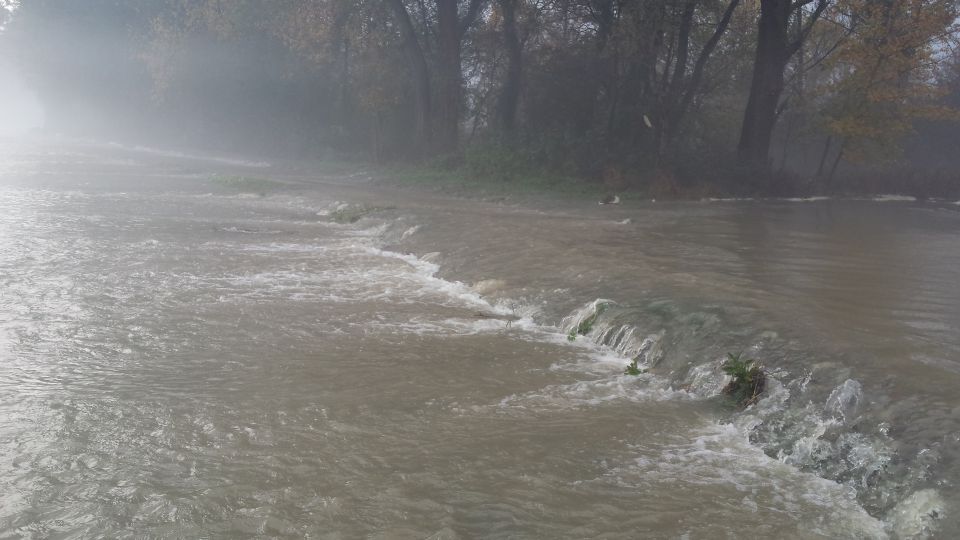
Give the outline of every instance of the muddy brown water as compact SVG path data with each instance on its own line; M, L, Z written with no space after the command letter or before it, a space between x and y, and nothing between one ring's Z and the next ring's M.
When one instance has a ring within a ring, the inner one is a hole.
M960 531L958 447L960 436L960 205L897 200L645 202L603 207L592 201L482 202L379 185L361 170L291 167L100 145L18 141L0 150L0 535L7 537L611 538L806 538L955 537ZM772 378L765 398L744 412L736 411L718 395L724 381L720 366L729 351L762 361ZM622 373L634 357L647 372L637 378ZM583 321L592 319L585 335L567 335Z

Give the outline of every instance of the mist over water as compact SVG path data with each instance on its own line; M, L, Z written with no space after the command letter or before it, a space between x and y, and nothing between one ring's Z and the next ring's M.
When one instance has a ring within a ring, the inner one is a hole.
M958 383L957 211L941 206L898 202L728 203L647 204L613 209L570 203L543 203L533 208L447 199L399 192L365 183L363 171L295 173L282 167L79 144L39 145L4 146L0 160L0 445L0 530L26 537L150 536L515 537L795 537L804 538L953 537L957 532ZM719 366L728 351L740 351L765 363L772 377L766 398L741 413L716 396L725 382ZM567 333L595 311L598 301L608 306L585 335L570 341ZM649 370L638 378L622 374L632 357ZM337 218L367 208L355 224ZM239 174L262 181L229 181Z
M44 113L43 108L36 96L29 90L20 77L18 71L11 65L0 58L0 137L22 136L36 131L44 125Z

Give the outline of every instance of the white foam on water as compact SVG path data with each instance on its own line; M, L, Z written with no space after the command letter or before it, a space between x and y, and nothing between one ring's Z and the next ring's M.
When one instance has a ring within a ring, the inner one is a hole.
M365 322L363 327L369 331L396 334L405 334L447 336L464 336L511 333L511 337L518 338L535 339L529 332L536 327L532 321L525 322L520 320L515 321L492 318L448 318L440 320L435 320L425 317L415 317L404 321L389 321L381 320Z
M940 519L944 517L947 510L946 503L935 489L924 489L915 492L898 504L888 516L888 524L891 531L900 540L929 538L937 532Z
M232 226L227 227L223 227L218 230L225 232L244 234L281 234L285 231L273 230L264 230L248 229L240 227Z
M505 287L506 283L502 280L496 279L487 279L485 280L481 280L473 284L472 289L479 294L483 295L492 293Z
M622 375L601 379L574 382L569 384L551 385L534 391L507 396L498 404L500 409L507 410L516 408L542 410L569 409L596 406L611 402L630 402L641 403L645 402L689 399L693 397L687 392L671 388L666 380L646 373L638 376Z
M434 263L426 261L413 255L394 252L372 247L366 247L365 252L382 257L397 259L404 261L416 270L416 274L424 286L462 301L467 305L485 310L491 313L504 316L514 316L513 310L501 304L493 305L467 285L458 281L449 281L435 276L440 267Z
M863 401L863 391L860 383L852 379L848 379L843 383L832 391L827 400L824 407L825 411L829 414L833 414L841 418L847 423L855 417Z
M831 197L823 196L814 196L810 197L797 197L782 199L783 201L790 202L815 202L822 201L831 200Z
M316 244L290 243L274 242L267 244L253 244L240 247L240 251L272 253L298 253L323 254L338 251L337 247L332 247L328 245ZM246 234L271 234L282 233L282 231L269 231L262 233L259 231L241 231Z
M401 234L400 241L406 240L406 239L415 234L420 230L421 226L420 225L416 225L407 229Z
M887 531L884 523L868 514L858 503L854 489L799 470L769 457L752 443L742 430L731 424L711 423L691 433L687 442L669 444L645 443L640 452L646 455L612 472L620 484L641 489L656 489L658 484L715 486L719 489L732 487L744 495L748 508L757 505L785 512L805 520L804 524L812 533L829 537L870 538L887 538ZM811 505L816 509L816 517L810 516ZM651 448L657 455L651 459Z
M704 398L712 396L718 395L721 391L731 379L731 378L722 371L723 360L715 360L717 361L708 362L697 365L690 369L684 381L686 389L691 393Z
M903 502L888 524L872 517L859 504L854 484L841 484L800 469L817 459L824 433L840 419L853 419L863 398L859 383L850 379L835 389L823 407L826 418L817 413L816 429L797 440L790 453L773 458L765 454L762 448L750 442L750 433L774 413L786 407L790 393L776 377L769 376L765 397L725 425L715 424L702 433L694 433L688 446L649 466L664 474L694 471L701 481L727 483L745 482L741 487L755 491L763 486L772 486L776 499L795 509L812 505L821 509L810 530L825 536L839 536L884 538L890 530L900 537L902 531L929 530L933 519L944 512L931 496L919 495ZM643 352L659 345L661 334L652 334L640 340L637 328L596 325L570 343L568 333L593 316L605 306L615 306L611 300L596 299L564 319L560 328L536 323L532 318L514 320L492 317L416 320L393 325L391 331L463 335L521 330L516 336L580 349L584 352L572 362L550 367L594 375L598 378L556 385L506 397L493 408L504 413L513 410L558 410L600 406L611 403L707 399L717 395L729 378L721 370L723 359L693 367L682 390L672 387L667 379L646 373L634 377L622 374L633 348ZM359 248L366 254L402 261L414 271L398 277L408 279L412 274L423 290L443 294L463 305L490 314L515 317L517 312L500 303L494 305L482 296L490 282L478 282L476 287L435 277L440 268L433 257L398 253L363 244ZM855 481L865 482L870 472L884 466L890 455L871 446L870 441L844 438L841 442L849 451L846 459L860 472ZM747 497L747 507L764 501ZM382 227L368 232L368 238L383 232ZM617 344L631 343L620 351Z
M876 202L913 202L917 200L915 196L911 196L892 194L881 194L870 199Z
M561 328L566 332L573 332L578 330L583 323L591 320L595 321L604 310L616 303L612 300L600 298L588 303L570 315L564 318L561 322Z

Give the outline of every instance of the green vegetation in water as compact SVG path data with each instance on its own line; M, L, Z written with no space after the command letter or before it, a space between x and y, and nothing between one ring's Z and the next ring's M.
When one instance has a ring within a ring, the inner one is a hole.
M567 337L568 341L575 341L578 335L585 335L589 333L602 313L610 306L606 303L598 303L593 314L586 318L580 321L580 323L568 333Z
M278 182L263 178L248 177L237 175L221 175L217 174L210 177L210 181L225 187L248 193L256 193L261 196L265 196L267 192L282 185Z
M352 224L367 216L377 212L394 209L396 207L390 206L375 206L358 205L354 206L347 206L339 208L330 213L329 216L334 222L342 224Z
M722 366L723 371L733 379L723 389L722 393L731 397L737 405L744 408L757 402L766 385L766 374L761 366L755 364L754 360L742 359L742 353L735 355L728 353L728 359Z
M638 364L638 358L634 358L627 366L624 373L627 375L636 376L640 375L647 372L647 370L639 367Z

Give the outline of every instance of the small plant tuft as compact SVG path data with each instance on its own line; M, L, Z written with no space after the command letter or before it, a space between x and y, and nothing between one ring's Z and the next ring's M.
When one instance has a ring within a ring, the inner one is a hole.
M732 397L737 405L744 408L757 402L765 389L766 379L766 374L762 367L755 364L754 360L742 358L742 353L736 355L728 353L728 359L722 366L723 371L733 379L723 390L723 394Z
M624 373L627 375L638 376L647 372L647 370L638 366L638 358L634 358L627 366Z

